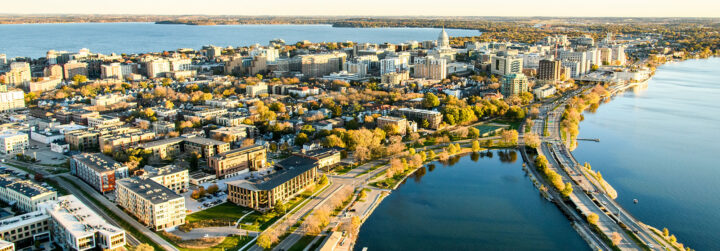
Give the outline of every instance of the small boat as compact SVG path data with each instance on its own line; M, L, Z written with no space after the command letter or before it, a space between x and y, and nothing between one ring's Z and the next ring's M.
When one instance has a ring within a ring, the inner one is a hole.
M638 199L635 199L633 200L634 204L638 204Z

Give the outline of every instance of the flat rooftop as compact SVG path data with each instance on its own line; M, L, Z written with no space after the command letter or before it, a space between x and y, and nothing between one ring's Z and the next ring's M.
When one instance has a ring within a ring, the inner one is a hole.
M204 145L219 145L230 144L225 142L217 140L201 137L189 137L191 138L186 138L185 141L197 144Z
M226 183L229 184L241 187L251 190L269 190L278 186L307 171L308 171L317 166L317 160L295 155L294 155L277 163L275 167L277 171L271 174L259 178L248 180L240 180L228 182Z
M120 168L122 168L125 166L110 157L101 153L82 153L71 156L74 160L81 162L98 172L113 171Z
M182 196L178 195L172 190L153 181L152 180L138 177L134 177L130 178L127 178L117 181L117 185L126 187L140 196L154 204L158 204L179 198L183 198Z
M43 204L42 207L61 225L72 235L75 237L83 237L94 234L99 231L112 235L125 232L123 230L110 224L95 212L89 208L73 195L67 195L58 198L57 201L50 201Z
M151 148L165 145L170 144L174 144L182 142L185 138L176 137L174 138L162 139L160 140L152 141L144 143L138 145L139 148Z

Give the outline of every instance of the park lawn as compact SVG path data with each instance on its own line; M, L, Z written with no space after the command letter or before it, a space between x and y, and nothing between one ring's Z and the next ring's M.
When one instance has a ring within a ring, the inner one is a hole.
M180 247L175 243L164 235L158 234L161 237L167 241L173 244L178 250L183 251L197 251L201 250L206 251L219 251L232 250L236 250L243 246L249 242L252 241L253 237L247 236L230 236L226 237L221 243L215 246L208 248L184 248Z
M335 169L334 172L339 175L341 175L345 174L355 168L353 165L346 165L348 166L343 166L345 167Z
M186 222L189 223L205 220L220 220L235 221L240 218L244 215L253 210L248 208L247 208L236 205L230 202L226 202L221 204L214 207L190 214L186 216Z
M292 246L287 250L289 251L301 251L305 249L316 237L316 235L305 235L300 239Z
M267 229L270 226L276 221L283 216L272 211L267 212L263 214L262 212L254 211L245 217L241 223L241 228L246 230L255 231L259 231ZM317 184L315 189L311 191L304 191L290 201L286 203L287 207L286 212L290 212L299 206L301 206L308 202L306 199L316 192L324 189L328 187L328 183L322 186L318 185Z

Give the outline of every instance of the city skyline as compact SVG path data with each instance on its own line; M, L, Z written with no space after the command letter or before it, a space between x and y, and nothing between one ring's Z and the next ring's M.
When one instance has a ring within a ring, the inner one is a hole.
M62 1L41 0L29 2L18 1L5 4L2 14L122 14L131 15L135 14L176 15L238 15L261 16L265 15L288 16L299 15L314 16L340 16L344 15L359 16L508 16L579 17L720 17L720 2L701 0L690 0L679 6L673 1L668 0L652 1L626 1L614 0L606 1L602 4L590 3L581 3L569 0L552 1L553 3L524 0L509 2L493 2L462 0L455 2L451 5L445 4L440 5L435 1L430 0L390 2L371 0L355 6L339 5L319 0L298 2L286 0L276 0L269 4L265 2L241 3L223 0L209 0L200 5L189 1L170 1L164 0L148 2L135 0L119 2L101 2L84 0ZM433 6L431 13L427 11L427 6Z

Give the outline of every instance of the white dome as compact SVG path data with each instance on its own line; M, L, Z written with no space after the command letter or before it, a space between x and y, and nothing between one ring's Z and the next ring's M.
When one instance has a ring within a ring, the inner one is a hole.
M449 37L447 33L443 26L443 28L439 36L438 35L438 40L437 42L439 47L449 47Z

